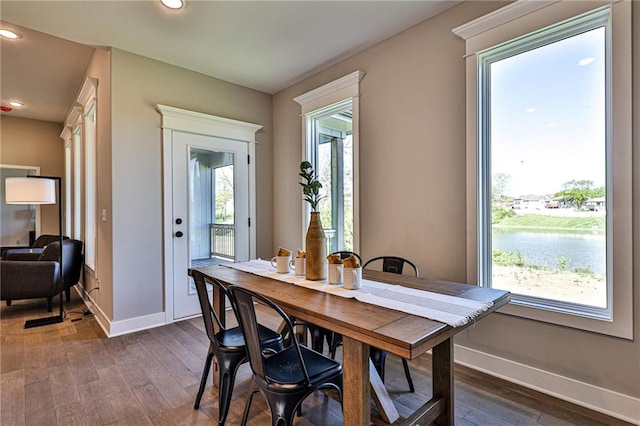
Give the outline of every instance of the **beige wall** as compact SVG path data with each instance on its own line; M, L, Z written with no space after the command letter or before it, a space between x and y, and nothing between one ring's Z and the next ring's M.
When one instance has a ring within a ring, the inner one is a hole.
M278 246L297 247L302 243L301 218L301 195L296 170L301 158L301 139L300 107L291 99L299 95L359 69L367 73L361 82L360 111L361 229L361 254L363 258L392 253L408 257L417 263L423 276L464 282L466 275L466 251L465 80L464 41L454 36L450 30L505 5L497 2L466 2L301 82L274 96L274 229L273 250ZM637 398L640 394L640 343L498 314L491 316L461 334L455 341L461 345ZM640 331L640 265L637 245L640 226L640 214L634 214L636 238L635 273L635 329ZM637 212L640 195L639 175L635 170L635 208ZM634 94L636 118L640 115L640 96ZM634 142L636 154L640 147L639 134L636 130ZM640 22L639 7L634 7L634 22ZM634 86L636 92L640 86L636 72ZM640 53L633 59L637 70ZM639 43L636 23L634 42Z
M63 129L62 124L42 121L19 118L2 115L0 119L0 164L35 166L40 167L40 175L64 177L64 162L63 143L59 136ZM41 233L58 235L58 205L45 205L41 207L42 223Z
M113 246L114 320L120 320L158 313L164 311L163 242L163 219L161 115L154 109L157 104L161 104L258 124L265 126L256 135L257 211L258 217L254 220L257 230L257 256L270 256L272 243L272 201L271 197L272 133L272 115L271 96L180 68L122 51L111 50L112 124L111 166Z

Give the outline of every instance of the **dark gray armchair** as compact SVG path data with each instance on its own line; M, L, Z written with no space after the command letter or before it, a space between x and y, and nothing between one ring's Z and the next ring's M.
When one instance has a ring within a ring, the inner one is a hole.
M0 299L7 301L7 306L11 306L11 301L24 299L43 298L47 298L47 311L52 312L52 298L60 293L59 284L59 264L55 261L18 261L2 260L0 263Z
M49 311L50 310L51 298L65 290L67 302L70 298L70 290L79 280L83 265L83 242L76 240L68 239L63 241L63 283L62 288L58 285L60 241L50 242L40 253L35 252L31 253L22 249L6 251L0 263L1 274L0 300L6 300L9 307L11 300L25 299L47 297ZM42 266L54 262L56 271L53 279L49 276L50 271ZM45 268L47 272L40 271Z

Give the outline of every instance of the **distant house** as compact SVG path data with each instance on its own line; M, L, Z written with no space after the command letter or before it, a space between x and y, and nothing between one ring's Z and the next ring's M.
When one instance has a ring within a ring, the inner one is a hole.
M514 198L513 205L513 209L534 210L540 210L545 208L546 204L551 201L550 197L546 196L542 196L530 194Z
M605 210L606 206L606 198L604 197L593 197L595 198L590 198L585 202L585 206L587 210L596 211L601 211Z

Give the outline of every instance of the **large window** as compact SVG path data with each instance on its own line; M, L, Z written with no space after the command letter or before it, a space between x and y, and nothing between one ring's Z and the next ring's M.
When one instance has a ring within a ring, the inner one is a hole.
M564 23L482 52L478 59L481 79L479 87L481 121L480 149L483 159L480 178L482 199L480 204L482 284L512 292L518 302L610 319L611 315L611 280L607 280L607 183L607 69L606 42L608 14L600 12L568 23Z
M623 2L598 8L591 3L562 2L546 8L535 2L517 2L494 13L453 30L466 40L467 55L468 147L468 225L471 229L468 248L469 281L476 275L479 285L512 291L512 303L501 311L506 313L628 338L632 336L632 313L631 122L630 3Z

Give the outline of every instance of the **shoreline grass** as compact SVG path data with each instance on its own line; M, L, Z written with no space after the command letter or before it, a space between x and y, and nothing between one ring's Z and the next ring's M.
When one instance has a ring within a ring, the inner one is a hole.
M562 230L572 230L581 232L588 231L604 231L606 226L606 216L575 217L553 216L534 214L522 215L504 218L503 220L492 226L498 228L512 228Z

